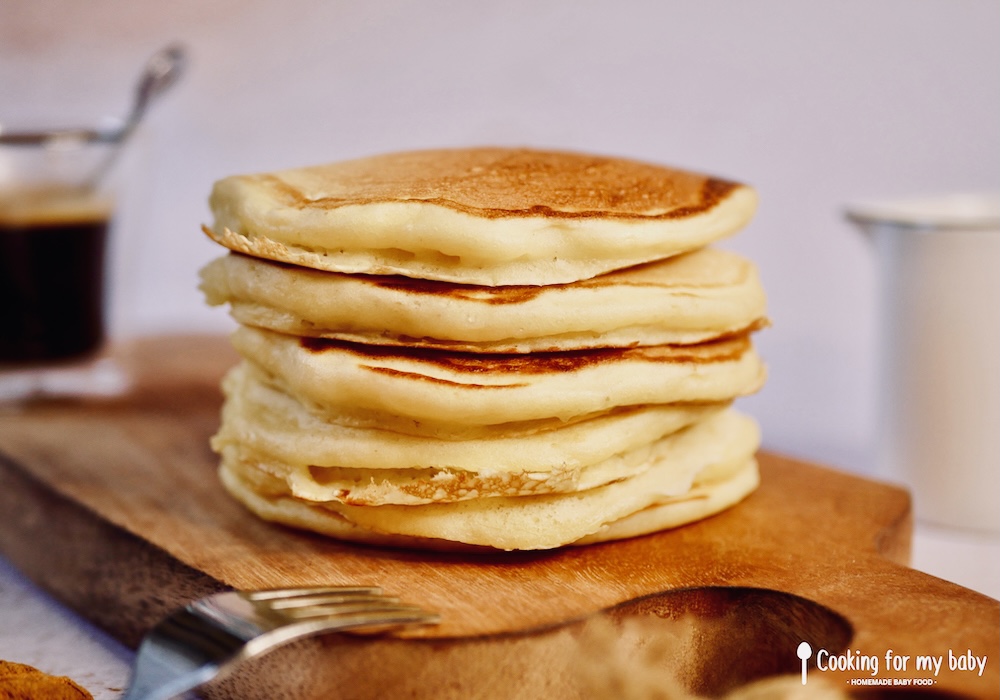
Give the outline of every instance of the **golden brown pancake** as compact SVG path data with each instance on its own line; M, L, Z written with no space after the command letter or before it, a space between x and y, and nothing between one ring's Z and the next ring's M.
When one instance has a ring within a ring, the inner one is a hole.
M753 263L733 253L709 248L614 272L567 285L488 287L394 277L333 273L268 261L233 253L214 260L202 270L202 288L210 304L230 304L233 317L239 322L292 335L338 339L380 345L432 347L469 352L531 352L642 345L693 344L745 331L764 324L766 299Z
M319 339L300 338L242 326L231 337L237 351L271 378L274 384L302 402L346 414L372 411L403 416L414 420L465 425L494 425L518 421L558 418L565 420L622 406L726 401L758 390L766 372L747 335L694 346L662 346L515 355L468 354L438 350L374 346Z
M360 428L335 413L322 412L263 382L246 362L231 372L224 382L226 398L221 429L211 442L225 462L255 467L286 481L295 497L355 504L410 504L451 501L494 495L522 495L583 490L633 475L649 467L663 438L726 409L727 403L627 407L568 423L543 422L495 427L472 439L448 439L432 433L396 433L384 425Z
M215 184L210 200L215 222L204 231L224 246L250 255L333 272L393 275L490 286L526 284L543 285L577 281L613 270L694 250L736 232L748 222L757 204L752 188L720 178L627 159L563 152L505 148L471 148L397 153L273 173L227 177Z
M225 486L234 496L262 518L354 541L445 549L461 544L509 550L547 549L577 543L604 541L643 534L704 518L738 502L756 487L759 478L753 455L759 443L759 433L753 420L728 410L693 425L668 438L654 465L635 476L580 492L512 497L499 496L424 505L357 506L292 497L287 482L253 466L224 461L219 472ZM704 471L711 475L711 480L699 478Z

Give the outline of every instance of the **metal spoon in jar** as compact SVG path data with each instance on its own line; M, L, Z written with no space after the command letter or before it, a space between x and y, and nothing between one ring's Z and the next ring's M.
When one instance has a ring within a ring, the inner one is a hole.
M73 128L42 131L20 131L6 133L0 128L0 144L19 146L36 146L59 142L90 142L111 144L113 148L105 159L87 180L85 187L91 187L101 180L114 163L122 147L141 121L151 103L175 84L183 71L186 57L183 47L177 44L171 44L154 54L147 62L135 87L132 109L121 123L111 128L96 129L86 128Z

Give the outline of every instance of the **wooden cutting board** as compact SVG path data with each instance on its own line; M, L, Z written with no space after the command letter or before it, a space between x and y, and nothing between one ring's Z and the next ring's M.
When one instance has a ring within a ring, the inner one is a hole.
M383 698L624 697L630 683L659 688L671 678L686 692L718 696L752 681L801 684L797 646L804 640L827 656L810 660L809 683L854 691L871 688L858 682L934 682L930 689L996 698L1000 681L1000 602L905 567L912 528L909 496L897 488L768 453L760 454L763 484L749 499L723 514L684 528L622 542L545 552L448 555L353 546L258 521L225 494L214 476L216 461L206 442L218 425L219 378L236 357L222 337L171 337L145 340L126 352L136 368L137 385L129 395L115 400L40 403L0 414L0 550L41 586L131 646L166 611L206 593L231 587L248 589L307 584L372 584L442 614L440 626L383 637L336 635L294 643L206 688L206 696L223 698ZM939 674L916 668L917 655L943 659ZM958 668L986 655L985 671Z

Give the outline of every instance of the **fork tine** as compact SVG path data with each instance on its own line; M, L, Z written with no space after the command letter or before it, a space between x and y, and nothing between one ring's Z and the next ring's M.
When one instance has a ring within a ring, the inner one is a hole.
M377 595L367 596L346 596L324 595L311 598L294 598L290 600L277 599L267 602L266 606L273 610L293 610L297 608L311 608L321 606L333 608L339 605L359 605L364 603L375 604L399 603L399 598L392 596Z
M267 589L240 592L247 599L253 601L276 600L293 599L299 597L306 597L318 595L340 595L344 596L369 595L379 595L382 591L381 587L343 586L332 586L320 587L311 587Z
M319 589L276 590L263 592L249 592L245 596L255 604L291 620L304 620L312 618L327 618L333 620L341 620L352 614L362 612L384 614L395 613L402 616L423 615L423 610L416 606L403 604L398 597L383 594L380 588L373 587L369 588L360 587L342 588L331 587Z
M327 618L336 619L360 612L385 613L398 613L402 615L422 613L421 607L390 602L375 601L346 604L322 605L282 609L281 613L291 619L298 620L312 618Z
M334 615L325 615L294 617L289 620L291 624L305 626L314 632L327 631L351 631L362 630L369 633L377 633L386 628L407 625L435 624L440 621L440 616L412 606L402 608L398 607L381 609L361 609L344 612Z
M397 619L400 623L437 622L440 616L428 613L418 606L403 604L398 597L385 595L380 587L322 587L244 591L239 595L262 609L263 614L274 614L290 621L327 620L329 626L347 625L352 627L356 624L351 616L359 614L378 615L380 621L384 619Z
M347 631L359 627L371 632L378 632L380 626L389 626L423 624L435 624L440 622L440 615L422 610L417 608L409 609L390 609L379 611L365 610L335 618L340 623L336 625L336 629Z
M372 595L362 594L354 595L325 594L313 596L300 596L288 599L278 598L254 602L263 602L268 607L275 610L288 610L298 608L321 606L335 606L345 604L376 603L399 603L399 597L374 594Z

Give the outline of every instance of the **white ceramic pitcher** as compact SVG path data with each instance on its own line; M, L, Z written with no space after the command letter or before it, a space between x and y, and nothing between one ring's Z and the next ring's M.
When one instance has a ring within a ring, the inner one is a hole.
M1000 533L1000 194L943 196L849 206L846 215L869 236L877 256L881 285L879 430L878 463L882 476L911 487L917 519L950 526Z

